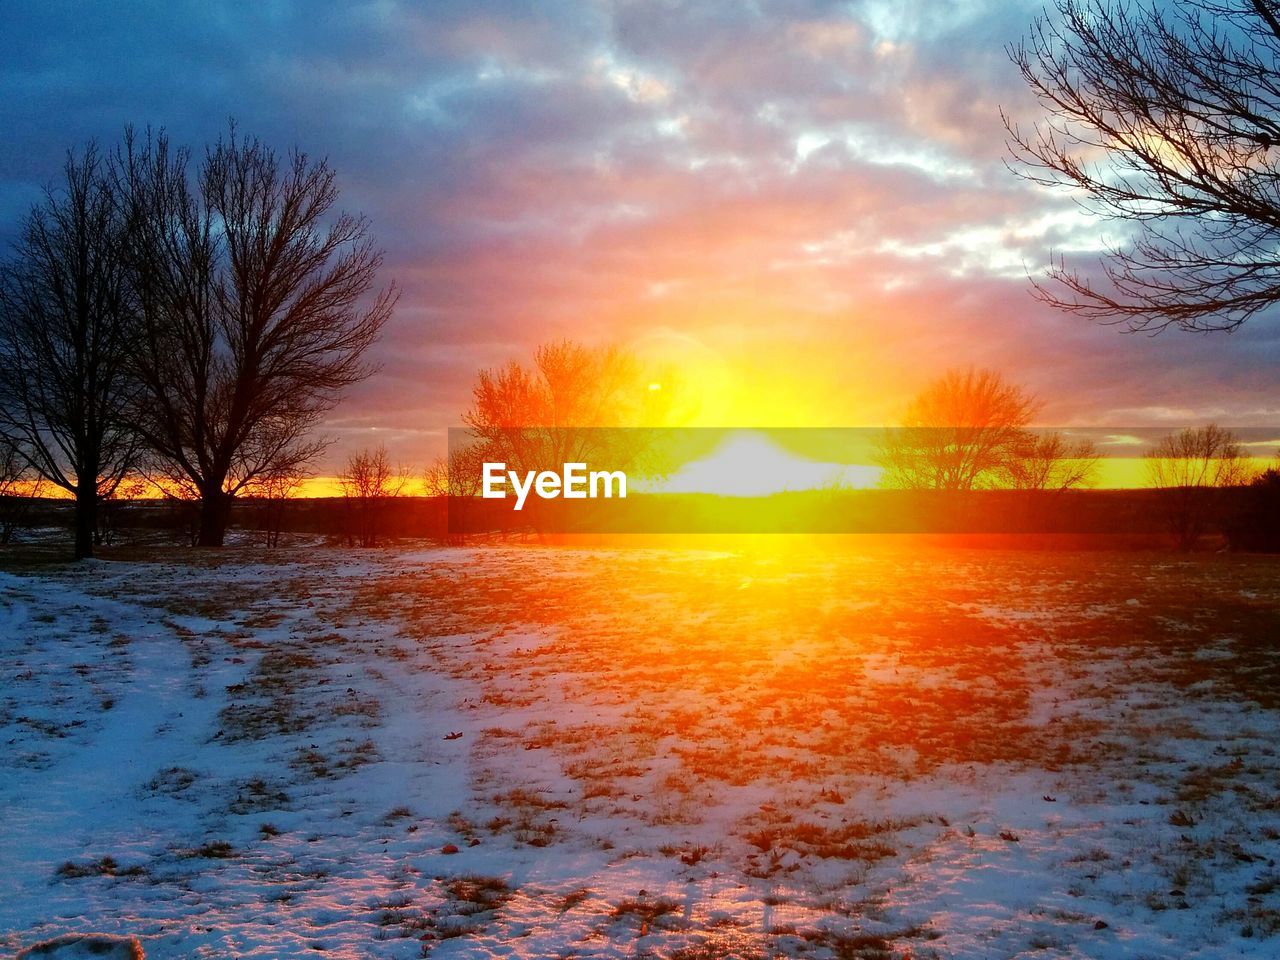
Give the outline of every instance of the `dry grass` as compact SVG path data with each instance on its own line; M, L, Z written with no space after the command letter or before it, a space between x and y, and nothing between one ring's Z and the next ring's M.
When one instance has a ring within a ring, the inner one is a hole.
M826 549L732 556L530 549L398 565L391 556L370 574L329 585L323 556L282 587L315 604L305 633L256 606L269 602L246 587L229 644L248 663L219 718L224 742L258 741L284 760L276 775L234 782L225 808L236 814L278 810L381 758L373 727L386 722L373 673L349 681L351 645L371 635L376 666L398 681L415 671L463 680L468 697L454 743L433 730L429 747L468 754L475 781L463 810L432 823L424 805L371 811L378 837L406 843L419 823L433 855L449 839L461 854L436 869L468 869L469 843L529 863L551 845L627 868L659 859L671 883L644 897L586 874L560 892L515 890L506 878L468 873L415 881L414 899L378 901L369 916L384 937L499 939L537 915L592 928L583 934L626 943L645 935L657 955L690 959L786 955L864 959L932 955L927 916L878 918L875 893L946 844L1019 860L1055 842L1049 820L1073 805L1122 802L1138 815L1114 828L1132 839L1130 845L1088 846L1052 861L1066 895L1092 898L1116 873L1146 869L1150 882L1119 894L1127 917L1198 908L1215 887L1221 922L1233 933L1261 938L1280 932L1280 885L1271 864L1280 854L1280 763L1273 743L1280 698L1280 562L1255 558L902 550L870 554ZM973 819L964 810L898 817L874 798L978 770L1010 778L1027 771L1044 777L1043 820ZM750 923L737 926L681 892L716 877L731 877L756 901ZM209 773L162 769L145 788L180 800L203 789ZM1081 942L1057 933L1021 937L1018 949L1079 952ZM75 734L24 716L14 721L50 740ZM1226 704L1257 723L1223 730L1217 711ZM116 874L93 861L71 866L67 877ZM1059 923L1091 931L1097 912ZM192 634L192 663L211 652ZM262 844L279 832L264 824Z

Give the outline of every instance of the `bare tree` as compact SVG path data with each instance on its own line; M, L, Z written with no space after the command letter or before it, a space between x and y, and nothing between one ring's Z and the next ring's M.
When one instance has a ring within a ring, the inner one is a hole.
M43 478L75 496L74 547L76 559L92 556L99 501L112 492L132 464L136 441L125 412L135 390L127 368L136 340L121 254L123 226L113 188L97 149L91 144L78 153L68 153L59 187L50 188L26 218L14 255L0 273L0 431L16 444L33 469Z
M269 548L275 548L280 545L290 501L296 497L310 475L309 471L290 465L289 467L257 478L245 493L259 500L259 526L262 532L264 544Z
M592 348L566 340L538 346L531 368L512 360L496 371L481 370L473 391L473 407L463 420L476 432L530 426L565 428L633 426L652 417L658 405L634 355L615 347Z
M134 502L143 497L149 492L150 483L142 473L131 472L107 494L100 499L97 515L97 526L95 536L95 544L106 545L117 542L122 536L127 524L128 513Z
M614 469L637 468L649 447L645 428L662 424L671 411L676 391L668 386L661 390L650 389L655 375L645 370L632 354L615 347L592 348L567 340L538 347L531 368L514 361L495 371L482 370L473 389L473 406L463 419L472 436L472 442L482 453L475 466L484 460L505 462L514 470L545 469L569 462L607 463Z
M328 163L295 151L283 159L256 139L239 137L233 126L228 136L209 149L193 179L186 150L172 150L164 134L140 140L128 133L116 167L130 213L130 264L144 334L136 365L146 393L137 415L138 428L171 478L191 483L201 497L199 545L222 545L233 498L262 478L297 471L325 447L312 431L346 388L372 372L361 359L390 316L397 297L392 286L371 294L383 257L369 239L366 219L333 210L339 193Z
M1003 467L1000 486L1027 491L1062 491L1091 486L1095 481L1100 456L1094 444L1087 439L1072 442L1059 432L1037 432L1027 431L1014 445L1009 461Z
M961 491L1001 485L1002 476L1025 443L1025 430L1039 405L1034 398L994 371L969 369L949 371L926 387L909 403L900 428L886 431L875 458L883 470L881 485L895 488L951 490Z
M339 476L347 513L348 523L347 535L349 544L364 547L375 547L385 532L386 516L393 500L402 496L408 483L408 471L392 466L386 448L381 445L374 449L366 449L350 456L345 469Z
M466 520L474 499L481 494L484 456L484 448L481 443L454 443L446 456L436 458L424 471L422 488L424 496L438 501L441 509L438 513L439 527L444 539L451 543L460 544L465 540Z
M1105 0L1054 0L1057 14L1037 20L1029 37L1009 53L1049 116L1026 131L1006 116L1015 167L1032 181L1073 189L1088 209L1133 227L1132 242L1111 250L1097 279L1057 261L1050 271L1051 284L1036 286L1041 297L1054 305L1096 319L1127 323L1131 328L1159 330L1172 324L1190 330L1231 330L1280 299L1280 92L1280 5L1271 0L1191 0L1116 2Z
M1147 455L1146 470L1149 485L1162 491L1162 503L1169 530L1181 550L1193 549L1216 518L1220 504L1217 492L1223 488L1240 486L1248 482L1252 477L1249 461L1233 433L1211 424L1200 428L1189 428L1163 438Z
M1229 513L1224 524L1224 531L1231 549L1276 553L1280 551L1280 458L1253 477L1240 500Z
M32 503L44 493L44 480L31 469L29 462L15 443L0 438L0 544L10 544L15 532L26 522Z
M447 456L438 457L428 465L423 475L423 495L429 497L473 497L479 495L482 485L482 450L477 444L466 444L450 450Z

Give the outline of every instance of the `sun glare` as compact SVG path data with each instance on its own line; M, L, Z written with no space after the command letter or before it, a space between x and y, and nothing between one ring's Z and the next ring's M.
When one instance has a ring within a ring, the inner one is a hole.
M653 486L653 492L689 494L693 493L748 497L832 487L862 488L875 486L881 472L876 467L816 461L788 452L759 430L732 431L708 456L687 463L665 480Z

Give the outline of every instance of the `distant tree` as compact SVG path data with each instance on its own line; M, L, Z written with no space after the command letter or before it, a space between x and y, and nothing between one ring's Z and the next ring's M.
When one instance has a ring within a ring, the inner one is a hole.
M136 330L121 253L124 226L113 187L97 149L92 145L68 154L58 188L50 187L25 220L12 258L0 269L0 430L42 478L74 495L74 557L92 557L99 504L127 474L136 453L135 436L126 412L136 392L128 367L136 346Z
M482 448L476 444L466 444L450 450L447 456L438 457L429 464L423 475L423 494L428 497L473 497L479 495L482 485Z
M1009 461L1003 467L1000 486L1027 491L1061 491L1091 486L1095 481L1100 456L1094 444L1087 439L1072 442L1059 432L1040 433L1027 431L1014 443Z
M472 505L472 500L481 494L484 447L478 443L458 443L451 448L446 456L438 457L425 469L422 487L424 496L441 501L442 509L438 514L441 534L446 541L460 545L465 540L466 517Z
M483 454L479 461L506 462L512 470L546 469L570 462L582 462L621 469L638 465L646 451L649 442L643 428L661 425L670 411L675 391L650 389L655 381L631 353L614 347L593 348L565 340L541 346L536 350L532 367L512 361L497 370L481 370L473 391L473 405L463 419L471 434L473 443Z
M197 494L193 493L193 488L180 486L169 486L162 495L166 528L181 539L185 544L193 548L198 545L201 527L201 503Z
M1102 0L1054 0L1055 14L1037 20L1029 37L1009 53L1049 116L1026 131L1006 116L1012 154L1018 170L1037 183L1067 188L1100 216L1132 225L1135 237L1102 261L1102 280L1057 263L1049 270L1053 283L1036 288L1053 305L1093 318L1124 322L1134 329L1161 329L1172 324L1190 330L1230 330L1280 300L1280 151L1280 5L1272 0L1189 0L1113 2Z
M1245 484L1252 478L1248 460L1232 432L1211 424L1201 428L1189 428L1165 437L1146 456L1146 472L1149 485L1161 491L1165 519L1179 549L1193 549L1218 516L1221 505L1220 490Z
M269 548L276 548L280 544L290 501L296 497L309 476L309 472L295 465L258 478L245 492L258 500L258 523L263 536L263 542Z
M137 408L137 426L171 480L189 483L200 497L199 545L222 545L233 498L263 478L298 471L326 445L311 432L346 388L372 372L361 360L390 316L397 296L391 286L371 294L383 257L370 241L366 219L333 211L339 193L329 164L296 151L283 159L256 139L240 137L234 129L207 152L193 179L186 150L172 150L164 134L141 140L129 134L115 166L129 213L129 266L144 333L135 366L145 393Z
M1280 552L1280 465L1270 467L1255 477L1251 481L1240 502L1230 514L1224 526L1231 549L1273 553Z
M146 495L150 485L145 476L135 473L130 473L105 496L100 499L95 536L95 545L105 545L117 542L126 527L127 512L132 502Z
M649 389L650 382L634 355L615 346L591 348L566 339L537 347L531 367L512 360L497 370L481 370L473 391L473 405L463 421L476 432L529 426L574 428L581 427L627 427L652 422L669 405L669 398Z
M0 438L0 544L10 544L17 530L26 522L32 503L44 493L44 480L31 469L29 462L15 443Z
M883 468L881 484L895 488L964 491L1001 485L1004 476L1026 443L1026 428L1039 405L1033 397L992 370L951 370L928 385L909 403L900 428L888 430L881 440L875 461Z
M392 465L385 447L381 445L373 449L365 449L350 456L339 480L345 503L347 522L347 538L350 546L375 547L385 532L387 516L392 502L403 495L408 483L408 471Z

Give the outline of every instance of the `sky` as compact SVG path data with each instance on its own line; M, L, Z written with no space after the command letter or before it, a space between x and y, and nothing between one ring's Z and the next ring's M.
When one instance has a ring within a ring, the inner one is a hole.
M1084 267L1117 228L1089 220L1069 197L1035 187L1008 172L1001 110L1026 123L1039 114L1004 49L1026 32L1040 4L909 0L733 2L456 2L31 4L0 0L0 245L7 250L22 216L57 172L67 148L93 138L110 145L126 125L165 127L174 140L199 146L217 139L229 119L275 146L327 157L339 176L342 208L367 214L402 299L373 356L380 372L350 391L323 428L335 442L318 468L330 472L354 449L381 442L407 463L423 463L444 449L446 428L459 425L477 369L529 357L537 344L562 337L630 346L646 359L679 365L699 396L699 425L857 426L891 423L914 391L951 366L993 366L1040 396L1045 425L1280 424L1280 319L1256 318L1234 334L1131 334L1057 312L1033 299L1027 277L1061 249Z

